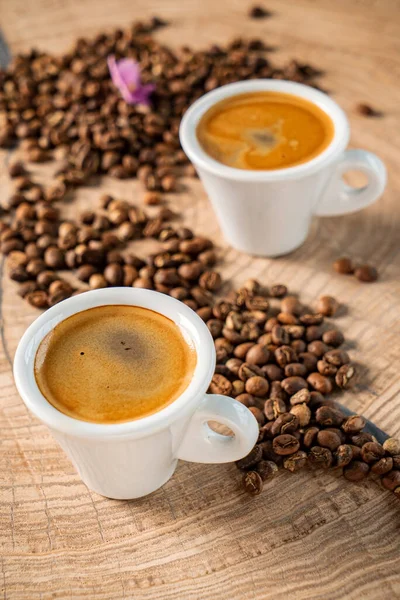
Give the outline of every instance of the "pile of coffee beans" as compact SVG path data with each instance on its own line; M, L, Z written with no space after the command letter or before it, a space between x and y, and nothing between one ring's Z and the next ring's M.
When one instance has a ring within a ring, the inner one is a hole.
M239 38L224 46L212 45L202 51L184 47L177 51L160 44L151 34L166 23L156 17L146 23L136 22L128 29L99 34L93 39L79 38L69 53L57 56L35 50L27 54L16 56L8 70L0 73L0 147L12 147L18 140L27 161L42 162L51 158L53 154L65 158L65 164L56 176L60 184L68 188L84 184L92 175L105 173L118 178L138 177L149 190L175 191L177 185L177 176L183 174L195 174L180 146L178 135L180 121L187 108L204 93L224 84L251 78L267 78L288 79L314 85L318 72L311 66L293 60L281 69L270 63L267 45L260 39L243 40ZM132 58L140 64L143 82L156 84L151 107L127 104L112 83L107 66L107 58L110 54L119 58Z
M156 213L151 217L139 206L105 195L100 197L100 205L96 210L83 212L77 222L63 220L57 207L45 199L49 191L30 181L26 174L17 178L19 189L15 195L21 195L23 199L15 209L13 222L7 225L4 221L0 224L0 251L7 256L7 265L10 278L20 283L19 294L36 308L46 308L82 291L110 286L129 286L153 289L166 293L182 301L195 310L212 304L213 298L212 293L218 290L221 284L221 276L212 268L218 258L209 239L195 235L189 228L171 226L171 220L175 215L166 207L156 208ZM159 252L141 259L126 248L131 241L151 237L159 241ZM75 289L57 273L72 270L80 283L79 288ZM147 204L159 204L156 193L146 195Z
M320 297L315 312L303 306L297 296L289 295L285 285L272 285L268 291L255 280L249 280L243 287L217 302L203 314L207 325L214 339L217 357L217 364L209 392L234 397L251 410L259 425L259 439L250 454L236 463L243 472L243 485L250 494L261 493L264 482L272 478L280 467L293 473L305 467L342 469L345 478L351 481L361 481L370 473L381 477L382 485L400 496L400 442L390 438L381 446L371 434L364 432L365 420L360 416L354 415L347 418L328 397L336 389L347 388L352 382L356 370L343 346L344 335L325 319L334 315L340 305L334 298L327 296Z
M360 281L366 283L370 283L376 281L378 278L378 273L375 267L368 264L364 264L354 265L352 260L347 257L340 257L334 261L333 268L337 273L345 275L353 275Z

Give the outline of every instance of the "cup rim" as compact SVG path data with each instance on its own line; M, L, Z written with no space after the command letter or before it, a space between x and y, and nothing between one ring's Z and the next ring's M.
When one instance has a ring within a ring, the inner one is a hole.
M278 181L299 178L310 175L332 162L347 146L350 134L349 124L346 115L339 105L326 94L307 85L291 81L274 79L254 79L228 84L215 89L202 96L191 105L184 115L180 125L179 134L183 150L194 165L218 176L233 180L262 182L267 181ZM196 131L199 121L206 111L218 102L228 97L252 91L275 91L291 94L308 100L315 104L330 116L334 125L334 135L332 141L324 151L309 161L296 166L279 169L254 171L229 167L217 161L205 152L198 141Z
M16 386L21 397L29 410L49 427L62 433L76 437L108 439L112 437L144 437L167 427L179 417L192 411L207 389L214 371L215 361L215 349L212 337L205 323L192 309L174 298L152 290L122 287L115 287L88 291L65 300L47 310L30 325L21 338L16 351L13 369ZM161 410L143 418L122 423L110 424L103 424L88 422L76 419L62 413L50 404L40 391L34 376L34 364L37 348L46 334L60 322L73 315L94 307L115 304L137 306L153 310L171 319L190 336L196 350L197 362L193 376L188 386L178 398Z

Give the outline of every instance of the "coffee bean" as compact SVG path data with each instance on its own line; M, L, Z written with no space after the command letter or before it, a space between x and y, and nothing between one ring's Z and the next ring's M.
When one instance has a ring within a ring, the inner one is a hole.
M104 271L104 278L108 284L113 286L117 286L121 285L123 281L124 273L123 269L121 265L117 263L111 263L107 265Z
M331 346L336 347L340 346L344 341L344 337L342 333L341 332L337 330L331 329L332 330L328 330L323 333L322 339L324 343Z
M368 265L361 265L355 269L354 273L358 280L362 282L375 282L378 278L378 273L376 269L372 266Z
M354 268L351 259L346 257L342 257L334 261L333 265L333 269L338 273L343 274L351 274L354 272Z
M366 443L375 441L372 435L366 432L359 432L361 433L352 436L351 438L352 444L359 447L360 449Z
M384 488L392 491L399 486L400 486L400 471L394 470L393 470L383 476L381 480Z
M354 454L351 446L347 444L342 444L337 447L335 454L336 466L339 468L347 466L350 463L354 456Z
M349 385L350 380L351 380L355 373L355 369L353 365L349 364L345 364L339 368L336 374L335 379L337 385L341 388L347 388Z
M290 403L293 407L294 406L298 404L307 404L310 400L310 393L308 389L304 388L305 389L301 389L293 395L292 395L290 399Z
M336 450L341 444L341 439L339 435L332 431L326 430L320 430L317 436L318 445L324 447L329 448L332 452Z
M107 282L104 276L100 274L96 273L95 273L89 277L89 285L91 289L99 289L107 287Z
M277 315L277 319L281 324L288 325L296 325L298 324L298 320L296 316L290 313L286 312L282 312Z
M327 448L322 447L317 445L311 447L308 457L309 462L314 466L321 467L325 469L329 468L332 464L333 460L332 452Z
M296 362L297 358L295 351L289 345L284 345L280 347L275 351L275 358L278 365L282 368L291 363Z
M284 377L283 371L277 365L271 364L267 364L262 367L262 371L265 376L271 381L281 381Z
M268 361L270 357L270 353L267 347L259 344L254 344L248 351L246 355L245 359L248 364L252 364L260 366L265 365Z
M229 396L232 391L232 383L225 377L221 375L215 374L213 377L209 387L210 393L224 395Z
M386 452L392 456L400 455L400 440L399 440L395 438L387 438L383 444L383 448Z
M335 375L337 371L337 367L334 366L323 360L321 360L317 362L317 366L318 372L326 377L330 377L335 376Z
M296 363L291 363L285 366L285 375L286 377L297 376L303 377L307 375L307 369L304 364L294 362Z
M263 397L267 396L269 388L269 384L267 380L263 377L259 376L252 376L246 380L245 385L246 392L254 396L259 397ZM242 369L244 365L240 368Z
M383 475L390 472L392 470L393 466L393 458L391 457L383 457L373 464L371 466L371 472L378 475Z
M308 387L307 382L301 377L293 376L295 377L288 377L284 379L281 383L283 389L291 396L295 394L301 390Z
M259 473L255 471L249 471L243 475L243 486L246 492L252 495L258 495L262 492L263 486L263 481Z
M283 464L284 468L292 472L296 472L304 468L307 464L307 456L306 452L302 451L298 451L284 459Z
M292 313L290 314L298 315L301 313L302 307L297 297L289 295L284 298L281 302L281 312Z
M279 298L284 297L287 293L287 287L284 285L280 284L276 284L272 286L271 287L269 291L271 297Z
M39 286L43 286L44 288L48 288L53 282L57 280L57 276L53 271L45 270L41 270L37 275L36 281Z
M369 471L369 467L366 463L356 460L355 460L344 468L343 475L347 480L355 482L363 480L367 475Z
M293 454L299 450L300 443L295 436L288 434L282 434L274 438L272 445L274 452L279 455L282 456Z
M348 434L354 434L359 432L365 427L366 421L362 416L358 415L352 415L343 422L341 426L344 432Z
M288 345L290 341L289 335L287 331L285 330L283 326L279 325L274 325L272 328L271 333L272 343L279 345Z
M384 456L385 452L382 446L375 442L368 442L363 445L361 451L361 455L363 460L368 463L372 463L377 461Z
M326 427L333 426L340 426L344 419L344 415L342 414L340 410L336 409L326 406L322 406L318 408L315 414L316 421L321 425Z
M348 364L350 361L348 354L344 350L338 349L333 349L335 350L330 350L324 354L324 360L333 365L339 367L343 365Z
M272 424L271 428L271 432L273 436L286 433L293 433L298 429L299 425L299 421L296 415L291 413L285 412L278 414L275 418L275 420ZM283 407L284 409L287 407Z
M316 313L314 314L305 314L300 317L300 321L303 325L307 326L307 328L311 326L316 326L321 325L324 319L323 315L320 313Z
M234 380L232 383L232 397L236 397L245 393L245 383L240 380Z
M321 326L315 325L311 325L306 328L306 334L305 332L306 341L308 342L312 342L316 340L320 340L322 336L323 332L323 330Z
M305 366L308 372L310 372L314 371L317 367L317 358L313 353L309 352L301 352L303 353L299 353L298 358L299 362ZM314 342L312 343L316 343L318 342Z
M46 308L49 306L48 303L48 298L46 292L38 290L28 293L25 297L29 304L30 304L36 308L43 309L41 308Z
M235 463L238 468L242 470L246 470L254 466L262 460L262 448L257 444L246 456L239 460Z
M296 416L298 420L300 427L306 427L310 423L311 417L311 411L307 404L296 404L290 408L290 413Z
M339 305L336 299L330 296L320 296L317 306L317 311L325 316L334 316L338 309Z
M307 348L307 352L313 355L318 358L322 358L329 350L329 346L328 346L323 342L319 340L315 340L308 344Z
M323 394L327 394L331 392L333 388L331 380L329 378L322 375L319 373L315 372L308 375L307 381L310 385L313 388L317 391Z

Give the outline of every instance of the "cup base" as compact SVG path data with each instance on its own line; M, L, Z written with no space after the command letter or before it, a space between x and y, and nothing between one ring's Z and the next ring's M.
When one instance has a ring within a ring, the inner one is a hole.
M227 243L235 249L239 251L256 257L271 258L275 258L289 254L293 252L303 245L307 238L308 232L299 240L296 240L296 242L287 244L278 249L264 250L260 248L254 248L254 246L243 244L244 245L239 244L235 241L231 240L224 236Z

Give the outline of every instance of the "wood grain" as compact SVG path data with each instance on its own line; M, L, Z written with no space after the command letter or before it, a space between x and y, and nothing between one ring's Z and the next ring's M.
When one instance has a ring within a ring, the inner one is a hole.
M240 490L238 472L233 466L181 464L173 478L161 489L143 500L129 502L111 501L88 491L46 429L27 412L14 387L11 370L12 357L21 334L38 313L16 296L16 287L2 272L0 301L2 349L0 360L0 527L2 594L6 600L94 599L177 600L333 600L342 599L385 600L400 597L399 501L372 482L353 485L330 473L280 474L256 500L248 497ZM186 182L186 193L170 197L171 207L179 210L185 223L210 236L220 245L223 275L239 285L248 277L259 277L264 283L283 281L311 304L322 292L335 295L349 308L336 321L346 332L353 357L361 364L361 375L355 391L343 395L344 404L363 413L391 435L400 435L400 212L399 208L400 180L400 92L398 84L400 69L399 1L391 0L335 0L268 0L273 18L256 22L245 17L249 3L237 0L188 0L184 3L171 0L120 0L111 4L105 0L0 0L3 32L14 53L34 46L61 53L77 37L159 13L172 23L158 35L166 44L186 43L199 47L239 35L260 37L278 48L273 58L279 63L294 55L327 70L323 84L350 115L353 146L376 151L389 167L389 187L377 205L353 216L315 220L305 246L290 255L276 260L254 259L226 247L199 181ZM331 272L331 260L344 253L378 266L380 282L368 286ZM139 183L102 180L100 189L140 201ZM366 119L356 114L354 106L361 101L370 103L385 113L382 119ZM90 206L99 195L99 188L87 187L77 193L79 208ZM9 185L4 166L10 156L4 156L0 180L3 195ZM48 178L53 166L35 168L39 178Z

